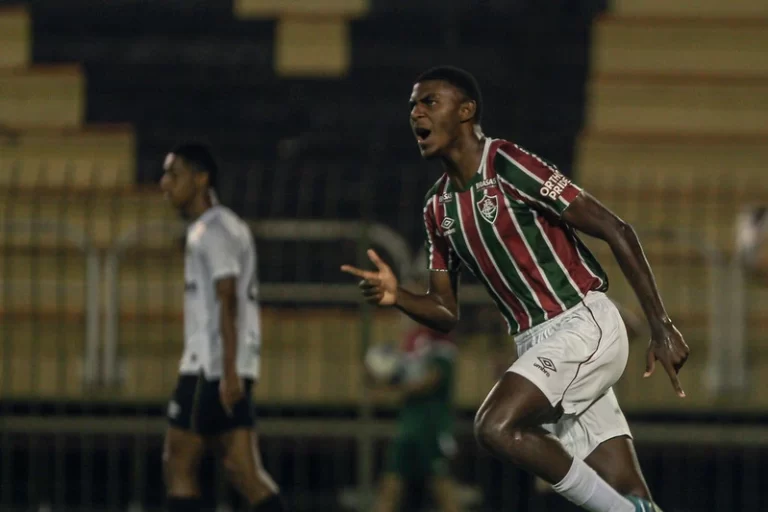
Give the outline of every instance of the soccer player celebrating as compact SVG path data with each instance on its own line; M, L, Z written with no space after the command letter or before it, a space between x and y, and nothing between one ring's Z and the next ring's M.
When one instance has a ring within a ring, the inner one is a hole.
M651 339L647 352L646 376L650 376L659 363L667 373L678 396L685 397L677 376L690 350L665 311L651 271L634 230L552 166L513 143L484 136L480 127L483 105L477 81L469 73L453 67L437 67L417 78L410 97L410 123L423 158L440 160L445 172L427 194L423 211L430 273L429 291L420 295L401 289L393 272L372 250L368 255L378 270L368 272L345 264L341 269L360 278L363 295L370 303L396 307L420 323L447 333L459 320L458 287L460 267L466 267L484 284L515 337L519 357L497 383L477 412L474 429L479 444L501 459L511 462L552 484L555 491L582 508L595 512L654 511L651 495L637 462L630 431L612 388L623 373L628 356L627 332L617 309L604 293L609 286L605 272L576 234L577 230L607 242L638 298L649 323Z
M177 387L168 409L169 426L167 430L163 455L169 512L196 512L200 510L200 492L197 473L200 460L206 448L211 448L221 460L231 482L256 512L275 512L284 510L276 485L261 465L250 392L259 374L261 334L255 246L251 231L241 218L216 201L215 190L218 167L207 147L196 144L184 144L174 149L165 159L161 188L167 199L189 223L186 238L184 324L185 344Z

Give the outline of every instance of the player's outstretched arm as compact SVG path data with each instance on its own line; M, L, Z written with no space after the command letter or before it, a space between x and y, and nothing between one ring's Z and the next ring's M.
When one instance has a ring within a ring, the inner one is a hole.
M362 279L359 284L364 296L369 303L385 306L395 306L416 321L435 330L446 333L451 331L455 326L458 320L458 305L457 296L458 274L446 272L430 272L430 288L426 294L415 294L399 287L397 279L389 266L381 260L374 250L368 250L368 256L377 267L377 271L367 271L348 265L342 265L341 270Z
M605 241L610 247L625 276L635 292L649 322L651 338L647 354L645 377L652 375L657 360L666 370L677 393L681 398L685 395L678 378L678 373L688 358L689 348L667 314L657 288L654 277L636 233L632 227L614 214L586 192L582 192L563 213L563 220L580 231Z

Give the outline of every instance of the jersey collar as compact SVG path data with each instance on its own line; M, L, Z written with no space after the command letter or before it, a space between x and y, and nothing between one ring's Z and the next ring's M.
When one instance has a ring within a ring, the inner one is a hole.
M487 173L487 165L488 155L492 141L494 140L489 137L485 137L484 146L480 164L477 171L464 189L460 190L453 186L452 182L448 179L447 190L449 192L462 192L470 190L474 184L484 179L484 178Z

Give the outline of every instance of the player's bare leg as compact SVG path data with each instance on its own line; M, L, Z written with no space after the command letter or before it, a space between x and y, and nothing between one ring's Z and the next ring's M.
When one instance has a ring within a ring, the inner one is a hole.
M167 499L169 512L189 512L198 511L200 506L199 469L200 461L205 450L205 444L202 437L193 433L173 427L169 427L166 433L163 454L163 465Z
M455 482L452 478L444 476L436 476L431 479L431 488L434 499L439 509L443 512L459 512L461 509Z
M599 445L584 461L591 467L607 482L615 489L622 494L636 496L651 501L651 493L643 477L632 441L628 436L621 436L606 441Z
M539 425L554 420L558 415L544 394L532 383L518 374L507 372L495 386L478 410L475 421L475 431L476 437L481 446L493 454L519 466L551 483L559 482L565 475L570 467L572 458L557 439Z
M554 485L556 491L573 502L595 512L633 512L636 508L607 483L592 469L582 461L574 458L568 453L558 439L542 428L540 424L552 422L559 416L544 394L529 380L514 372L507 372L491 391L478 411L475 421L475 434L480 445L498 458L514 464Z
M237 428L215 437L215 450L222 463L228 478L232 484L247 501L254 511L263 512L276 512L285 510L279 496L279 488L264 468L261 461L257 435L251 428Z
M399 508L403 490L403 483L400 477L391 473L383 475L380 482L375 506L373 510L376 512L396 512Z

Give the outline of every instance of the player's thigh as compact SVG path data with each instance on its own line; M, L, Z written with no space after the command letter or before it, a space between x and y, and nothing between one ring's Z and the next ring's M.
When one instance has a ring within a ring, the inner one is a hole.
M204 438L195 429L195 419L201 382L197 376L187 375L180 375L174 393L169 403L167 412L168 426L164 440L163 459L166 477L191 474L195 472L204 453L206 446Z
M169 426L180 430L202 435L199 429L198 419L200 415L201 401L204 395L205 379L200 375L189 375L183 374L178 377L176 386L167 408L167 419Z
M163 459L164 473L167 481L172 482L177 479L195 477L206 448L205 439L198 434L169 425L166 431L163 452Z
M259 471L262 467L259 450L258 437L257 433L251 428L243 427L225 431L216 435L212 439L215 454L222 462L228 471L238 471L252 473Z
M559 411L552 406L548 398L536 384L518 373L506 372L494 386L479 408L475 418L475 434L478 441L484 446L493 441L494 433L511 428L523 428L537 426L543 423L554 422L559 415Z
M631 437L624 435L609 439L599 445L586 459L586 463L592 467L604 480L622 494L637 496L648 500L652 499L650 493L642 474Z
M523 376L542 392L553 407L562 409L564 414L579 414L607 391L622 376L628 356L628 341L625 327L616 306L603 294L590 294L579 306L565 313L563 317L554 320L551 327L531 335L519 337L524 342L518 345L523 352L515 363L510 367L509 372Z

